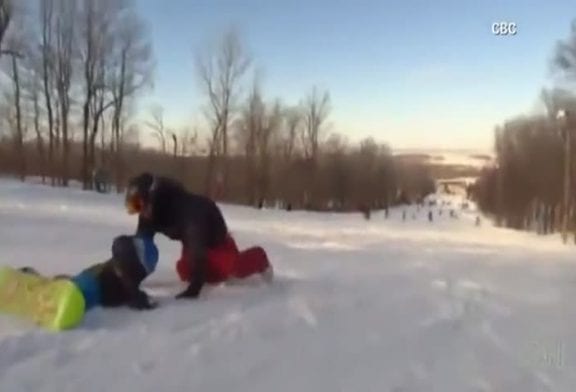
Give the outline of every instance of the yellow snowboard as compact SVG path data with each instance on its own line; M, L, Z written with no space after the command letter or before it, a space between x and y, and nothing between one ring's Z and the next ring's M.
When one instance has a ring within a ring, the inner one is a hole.
M82 294L75 284L68 280L63 279L57 280L33 274L27 273L8 267L0 267L0 313L5 313L29 320L43 327L53 331L58 331L75 327L82 321L85 311L85 302Z

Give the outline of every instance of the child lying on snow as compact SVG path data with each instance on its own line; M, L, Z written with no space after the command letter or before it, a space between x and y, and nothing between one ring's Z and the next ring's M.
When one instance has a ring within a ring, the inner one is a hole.
M159 257L159 253L152 236L140 234L131 236L123 235L115 238L112 245L112 256L109 260L89 267L75 276L57 275L54 279L69 279L77 286L84 296L86 310L99 306L108 307L127 306L134 309L142 310L153 309L156 305L140 287L141 283L155 270ZM224 246L209 251L207 255L210 262L206 278L207 283L216 284L248 277L258 268L262 269L269 264L266 254L262 248L258 247L250 248L244 251L239 251L234 240L229 236ZM186 282L190 281L192 272L184 261L187 249L183 248L183 254L177 265L177 271L181 280ZM24 272L38 274L33 268L29 267L19 269ZM267 281L272 280L271 276L264 274L263 278Z
M96 306L113 307L126 305L131 308L141 310L154 308L156 304L152 302L146 293L140 289L140 285L144 279L152 273L156 267L158 260L158 250L151 236L132 236L124 235L115 238L112 245L112 258L102 263L96 264L84 270L75 276L57 275L56 279L69 279L80 289L85 299L85 309L88 310ZM33 268L25 267L20 271L38 274Z

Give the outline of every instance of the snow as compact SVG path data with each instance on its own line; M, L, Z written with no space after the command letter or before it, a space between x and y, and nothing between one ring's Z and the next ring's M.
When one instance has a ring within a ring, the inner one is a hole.
M393 209L388 220L378 211L368 222L359 214L329 214L253 209L226 205L222 208L241 247L259 244L266 248L278 274L272 286L255 279L245 283L208 289L198 301L176 301L171 296L181 289L174 271L179 245L160 237L158 242L161 254L160 268L144 285L160 301L160 308L150 312L97 309L88 314L81 328L61 333L52 333L0 314L0 391L236 391L378 391L403 392L572 391L576 389L576 327L574 247L562 245L557 236L544 237L492 227L486 220L476 228L474 211L459 211L459 220L450 218L447 207L432 223L427 221L428 207L419 211L406 207ZM0 262L15 266L30 265L46 273L72 273L108 257L113 236L134 231L135 218L124 214L121 197L0 180ZM407 221L402 221L402 211L407 210ZM461 201L452 195L452 205Z

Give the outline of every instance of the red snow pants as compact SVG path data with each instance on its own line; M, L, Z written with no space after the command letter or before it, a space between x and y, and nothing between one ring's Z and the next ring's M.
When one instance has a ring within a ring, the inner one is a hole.
M251 275L264 272L270 264L264 248L258 247L249 248L243 251L239 251L234 239L229 235L224 243L217 247L207 250L207 261L206 282L212 284L222 283L231 278L245 278ZM176 269L179 276L182 281L186 282L190 281L193 274L189 264L184 261L188 254L188 250L183 246L181 258L176 262Z

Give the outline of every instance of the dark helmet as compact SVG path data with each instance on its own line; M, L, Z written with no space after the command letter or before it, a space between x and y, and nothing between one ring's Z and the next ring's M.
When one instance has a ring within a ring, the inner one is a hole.
M140 213L144 210L150 199L151 192L155 179L153 175L147 172L145 172L133 178L129 181L126 192L125 201L125 207L130 215Z

